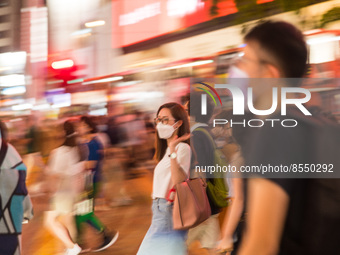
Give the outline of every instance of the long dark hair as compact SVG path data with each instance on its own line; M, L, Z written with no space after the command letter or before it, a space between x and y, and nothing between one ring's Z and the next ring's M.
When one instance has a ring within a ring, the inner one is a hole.
M63 126L64 132L65 130L66 137L65 141L63 145L71 147L73 147L77 146L77 142L76 139L77 135L73 124L69 121L65 121Z
M157 112L157 117L159 113L163 108L166 108L170 110L171 114L174 118L177 121L181 120L183 122L181 126L178 129L178 137L180 137L186 134L190 133L190 128L188 118L188 116L183 106L177 103L171 102L173 103L168 103L164 104L159 108ZM155 158L159 161L164 157L167 147L167 140L165 139L160 139L158 135L158 132L156 132L156 147ZM190 139L185 140L184 142L190 145Z
M6 125L3 121L0 120L0 128L1 138L2 140L6 140L7 142L8 134L8 129Z
M90 133L92 133L93 134L98 132L96 125L93 120L94 119L87 116L82 116L81 119L81 121L85 123L86 125L90 127L91 131L90 129Z
M72 147L76 147L78 152L79 160L80 161L86 160L87 158L87 152L85 149L86 146L84 146L80 145L77 141L77 134L74 127L73 123L70 121L65 121L63 128L65 132L66 138L63 144L65 146Z

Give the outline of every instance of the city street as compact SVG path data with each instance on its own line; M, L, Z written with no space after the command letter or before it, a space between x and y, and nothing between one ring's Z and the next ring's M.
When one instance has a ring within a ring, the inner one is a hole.
M143 254L167 255L268 254L340 254L339 230L340 226L340 78L340 0L292 1L261 0L257 1L179 0L0 0L0 255L71 255L99 253L105 255L136 255L139 249ZM185 178L205 178L206 184L193 188ZM193 227L188 231L177 231L177 222L186 227ZM175 187L174 215L170 206ZM181 194L180 186L190 187ZM172 217L176 230L172 230Z
M127 192L133 200L131 205L110 208L101 206L96 212L96 214L108 228L119 230L119 237L117 242L112 246L106 250L99 253L105 255L113 254L118 255L132 255L136 253L151 222L151 202L152 182L152 171L145 169L140 170L141 177L135 179L127 180L126 185ZM43 225L43 217L44 211L48 210L49 204L47 195L40 194L32 197L35 215L31 221L23 226L23 251L22 255L63 255L65 249L60 241L50 234ZM95 232L88 226L85 232L86 240L89 246L97 247L99 239ZM110 191L115 190L120 184L121 179L118 171L114 171L110 178L108 194L112 195ZM201 255L208 254L197 248L197 244L194 244L189 255ZM92 254L90 253L82 253L85 254Z
M120 233L118 241L112 246L99 254L136 254L139 246L150 224L151 210L151 202L152 174L145 169L143 177L127 181L127 185L129 194L133 199L133 203L128 206L122 206L104 210L100 210L95 213L103 222L107 226L111 229L117 229ZM24 226L23 231L23 255L46 255L63 254L64 248L61 242L52 236L43 226L43 217L44 211L48 209L48 198L45 196L37 196L32 198L34 206L35 215L33 220ZM98 237L92 231L89 227L85 233L87 242L95 247L99 243L96 243Z

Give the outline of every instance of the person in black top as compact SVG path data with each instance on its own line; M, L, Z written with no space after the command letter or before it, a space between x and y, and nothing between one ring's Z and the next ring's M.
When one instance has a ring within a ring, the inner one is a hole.
M312 254L338 254L340 249L339 238L340 219L339 208L340 195L339 190L339 179L325 179L265 178L267 177L249 179L247 198L247 219L246 229L239 253L240 255L261 254L287 254L291 255ZM251 78L302 78L307 68L307 48L302 33L290 23L275 21L267 21L254 27L245 37L244 56L237 66ZM276 165L289 165L293 163L313 163L318 149L317 140L321 125L328 123L317 116L304 116L294 105L294 109L287 109L287 115L283 116L277 112L266 118L275 119L299 119L298 125L293 128L286 128L276 124L274 128L267 124L260 128L252 128L243 145L242 149L246 165L251 166L271 164ZM266 87L254 88L254 105L256 109L269 109L272 104L272 87ZM256 94L256 89L261 92ZM324 187L328 187L326 193ZM250 78L249 82L255 80Z

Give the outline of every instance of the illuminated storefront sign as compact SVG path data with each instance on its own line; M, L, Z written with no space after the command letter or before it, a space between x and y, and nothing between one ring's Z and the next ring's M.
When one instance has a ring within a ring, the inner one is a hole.
M141 0L137 1L125 0L120 0L116 1L112 1L112 44L113 48L123 47L147 40L156 37L180 30L211 20L212 16L210 15L211 1L197 0ZM216 17L220 17L232 14L238 11L234 0L226 0L218 2L219 13ZM257 4L273 1L271 0L257 0Z

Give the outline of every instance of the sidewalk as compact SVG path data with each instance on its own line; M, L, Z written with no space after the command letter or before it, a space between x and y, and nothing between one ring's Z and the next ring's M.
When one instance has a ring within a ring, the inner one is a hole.
M120 233L118 241L111 247L99 253L103 255L109 254L122 255L136 254L139 246L144 236L147 231L151 221L151 202L152 176L150 172L146 172L141 178L129 180L126 185L133 200L132 205L112 208L104 211L97 211L96 214L107 227L118 230ZM23 226L23 255L48 255L63 254L64 249L62 243L51 235L43 226L43 212L48 209L48 198L44 196L37 196L32 198L34 206L35 216L33 220ZM87 241L95 247L97 244L98 238L89 226L85 234Z
M151 208L152 176L152 172L147 170L142 170L143 175L139 178L128 180L126 182L126 189L133 200L130 205L111 208L105 207L109 210L96 211L96 214L99 218L108 228L118 230L119 236L117 242L107 249L99 253L103 255L135 255L150 225L152 213ZM44 211L48 210L49 206L48 197L42 193L41 195L32 197L35 216L28 224L24 224L23 229L23 251L22 255L63 255L65 249L62 243L51 235L43 226L43 217ZM99 238L89 226L85 232L86 240L90 246L95 247L98 245ZM120 184L121 178L115 178L118 176L111 176L112 183L110 183L108 192L115 194L117 188ZM193 245L189 255L204 255L209 254L205 251L198 249L198 245ZM94 254L89 252L81 254Z

